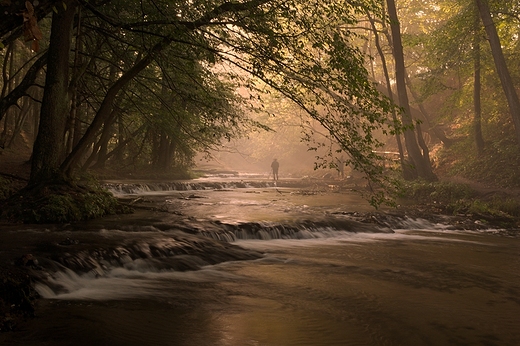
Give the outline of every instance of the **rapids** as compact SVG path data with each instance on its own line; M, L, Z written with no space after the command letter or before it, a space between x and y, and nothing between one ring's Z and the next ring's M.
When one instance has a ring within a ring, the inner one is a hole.
M107 186L117 195L138 208L136 214L115 216L89 222L50 229L43 227L1 232L2 247L13 256L29 251L38 259L34 266L37 290L42 297L35 317L17 331L0 335L0 344L13 345L284 345L520 345L520 238L513 233L494 229L462 230L446 222L433 223L422 219L378 217L366 212L372 210L365 201L348 191L338 191L328 186L305 188L293 183L274 185L263 182L232 183L231 178L227 181L165 184L143 183L128 185L113 183Z

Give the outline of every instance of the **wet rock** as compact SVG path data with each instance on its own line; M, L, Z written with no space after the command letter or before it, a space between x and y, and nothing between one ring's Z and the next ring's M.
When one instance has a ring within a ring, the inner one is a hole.
M79 240L75 239L72 239L68 237L66 239L60 242L58 242L58 245L66 246L70 245L74 245L79 244Z
M194 199L199 199L206 198L206 197L194 194L191 194L187 196L185 196L181 194L181 198L180 196L179 199L187 200Z
M39 262L32 254L25 254L15 261L15 265L20 266L27 267L35 269L40 269Z
M13 330L20 323L27 318L34 316L35 306L36 300L39 296L32 286L32 281L28 272L28 267L4 265L0 265L0 332L4 332ZM26 257L26 263L33 262L34 258Z

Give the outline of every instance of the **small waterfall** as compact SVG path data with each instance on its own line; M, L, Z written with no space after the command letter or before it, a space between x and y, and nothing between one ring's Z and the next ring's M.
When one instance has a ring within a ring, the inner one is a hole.
M233 181L235 180L223 181L199 180L171 181L169 182L160 182L154 181L129 183L131 182L105 182L104 187L115 195L140 194L144 194L173 191L185 191L208 190L221 190L234 189L257 188L289 187L296 188L303 188L308 187L308 183L303 180L294 179L296 180L287 180L279 181L275 183L270 180L249 180L247 181L243 180Z
M49 246L47 254L38 255L38 266L34 272L37 282L36 288L43 297L50 298L70 297L73 291L77 292L92 285L90 281L99 280L107 282L122 275L129 279L133 275L150 277L153 273L176 273L201 270L207 266L230 261L252 260L262 258L263 254L252 249L243 248L234 243L241 240L306 239L333 238L349 233L367 232L372 233L394 233L391 229L375 224L364 223L344 218L328 218L323 220L302 220L298 222L286 223L247 222L230 224L217 221L186 220L182 222L168 223L160 222L143 225L133 225L130 232L119 225L117 229L105 229L101 231L109 240L105 243L93 245L89 242L84 243L72 239Z
M199 220L197 224L188 225L182 226L177 224L175 227L182 227L183 231L213 239L226 242L234 242L238 240L255 240L296 239L307 239L330 238L338 236L347 233L393 233L393 230L389 227L372 223L365 223L345 218L334 218L330 217L323 220L302 220L298 222L284 223L250 222L232 223L225 223L218 221L210 221L202 222ZM155 226L167 230L167 225Z
M200 181L174 181L172 182L151 182L129 183L119 183L113 182L104 184L105 188L116 196L132 194L147 194L160 192L177 191L215 190L247 188L263 188L272 187L273 183L265 181L263 182L248 182L238 181L222 182Z
M87 281L102 279L115 276L122 272L136 274L151 273L196 271L206 266L230 261L259 259L263 255L256 251L245 249L229 243L176 231L171 232L146 232L133 234L132 239L120 239L121 244L91 247L81 243L72 243L65 246L54 245L51 253L48 257L39 255L36 263L32 266L37 290L43 297L50 298L69 293L81 286ZM111 231L115 232L126 233L119 231Z

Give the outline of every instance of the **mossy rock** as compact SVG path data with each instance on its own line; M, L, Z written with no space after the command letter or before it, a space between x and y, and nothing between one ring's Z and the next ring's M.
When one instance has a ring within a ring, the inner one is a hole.
M128 208L121 205L118 202L109 192L95 186L85 186L77 185L66 182L54 182L48 184L29 187L23 189L16 194L5 201L2 206L1 218L12 222L33 223L56 223L60 224L91 219L98 218L107 215L131 212Z
M10 331L16 328L18 323L29 317L34 316L35 306L36 301L39 296L34 289L30 277L25 269L10 265L2 264L0 267L0 332Z

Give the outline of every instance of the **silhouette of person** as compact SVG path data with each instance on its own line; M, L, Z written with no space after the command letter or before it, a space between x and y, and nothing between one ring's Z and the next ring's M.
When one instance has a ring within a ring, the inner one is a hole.
M345 160L344 156L343 155L339 158L336 158L338 167L338 176L341 176L342 180L344 178Z
M273 174L273 180L278 180L278 177L279 163L276 158L275 158L271 164L271 166Z

